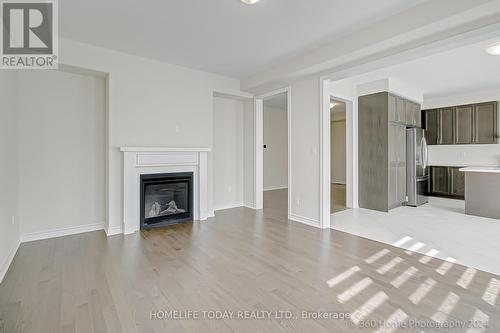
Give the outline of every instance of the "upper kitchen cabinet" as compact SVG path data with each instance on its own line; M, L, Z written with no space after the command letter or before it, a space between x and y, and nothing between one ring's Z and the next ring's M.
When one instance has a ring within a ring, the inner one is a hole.
M497 102L489 102L485 103L457 106L422 111L424 119L423 126L426 131L426 138L429 145L476 144L490 144L497 143L498 133L497 117L498 107Z
M392 122L400 123L405 124L406 122L406 118L405 99L398 96L392 94L388 94L388 120Z
M438 110L438 143L444 145L449 145L454 143L454 108L443 108Z
M393 94L389 94L389 98L388 103L389 121L409 126L416 127L421 127L421 116L420 105L404 98Z
M474 137L475 139L475 143L482 144L492 144L497 143L497 136L498 138L497 129L497 109L498 107L497 102L491 102L487 103L476 104L474 115L475 121L475 133Z
M405 115L406 125L409 126L416 127L420 127L421 125L421 114L420 105L416 103L406 100L405 101Z
M455 144L468 144L474 142L474 105L456 106L455 113Z
M428 145L434 145L438 144L438 112L437 108L432 110L428 110L422 113L423 128L425 129L425 134Z

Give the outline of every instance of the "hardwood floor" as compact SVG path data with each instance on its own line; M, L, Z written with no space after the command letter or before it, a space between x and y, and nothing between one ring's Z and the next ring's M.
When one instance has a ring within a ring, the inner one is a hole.
M377 332L378 320L398 321L411 319L426 323L456 324L475 318L489 323L487 330L449 329L442 332L500 332L499 277L429 257L424 259L422 255L334 230L321 230L285 220L286 213L270 206L261 211L239 208L216 212L216 217L205 222L181 225L124 236L106 237L102 231L23 244L0 288L0 332L318 332ZM169 310L184 311L234 311L233 318L210 320L203 317L212 313L193 312L202 318L192 319L157 319ZM310 317L318 313L335 317L352 313L353 319L302 319L302 310ZM433 332L428 328L397 328L389 325L382 332ZM268 319L263 311L291 311L282 313L298 318L282 318L273 313ZM249 316L260 314L264 319L234 319L246 309ZM158 318L151 319L152 311Z

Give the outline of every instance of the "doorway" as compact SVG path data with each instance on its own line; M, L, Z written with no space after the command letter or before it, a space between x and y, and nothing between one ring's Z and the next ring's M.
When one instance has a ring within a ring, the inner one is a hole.
M287 220L290 214L291 172L290 166L291 154L290 146L291 136L290 128L291 124L290 116L291 102L290 88L288 87L255 97L254 103L255 107L254 117L254 146L255 150L254 163L254 178L255 184L254 189L254 208L258 210L264 209L266 215L272 215L273 217Z
M288 92L283 92L263 99L263 193L263 206L265 215L277 217L287 218L288 206L288 113Z
M345 210L347 207L347 185L347 178L346 173L347 169L346 142L346 103L342 101L331 98L330 103L330 178L331 182L330 187L330 213L333 214Z

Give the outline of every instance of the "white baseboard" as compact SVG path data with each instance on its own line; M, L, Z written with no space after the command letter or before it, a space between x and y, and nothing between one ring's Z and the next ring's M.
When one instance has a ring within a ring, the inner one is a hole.
M63 228L53 229L45 231L30 233L21 235L21 243L40 240L53 238L71 235L100 230L104 229L103 223L97 223L99 224L94 224Z
M288 218L290 220L301 223L318 228L321 228L320 223L318 220L313 219L302 216L295 214L290 214Z
M109 227L106 229L105 230L107 237L113 236L115 235L122 234L122 226L111 226L113 227Z
M245 207L250 209L254 209L255 211L255 204L253 203L248 202L244 202L243 205Z
M288 189L288 186L286 185L283 185L279 186L275 186L263 188L265 189L262 191L268 191L277 190L284 189Z
M18 250L21 243L20 238L14 245L11 250L8 256L5 260L0 267L0 283L2 283L5 276Z
M214 206L214 211L216 211L228 209L236 208L244 206L244 203L242 202L236 202L238 203L233 203L221 205L218 205Z

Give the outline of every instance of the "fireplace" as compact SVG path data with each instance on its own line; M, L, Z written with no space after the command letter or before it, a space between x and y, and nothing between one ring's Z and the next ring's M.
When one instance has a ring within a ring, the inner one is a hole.
M170 225L186 221L193 221L193 172L186 172L184 173L145 174L140 176L140 229L146 229Z

